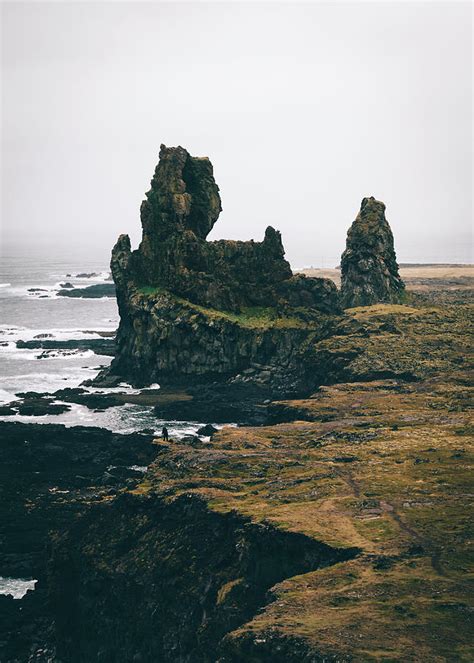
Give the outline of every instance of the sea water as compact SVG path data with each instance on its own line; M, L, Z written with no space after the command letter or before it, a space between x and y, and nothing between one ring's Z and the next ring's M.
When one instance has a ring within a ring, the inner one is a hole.
M52 393L59 389L78 387L84 381L92 378L111 361L110 357L97 355L90 350L81 351L59 350L46 353L42 350L22 349L16 346L18 340L28 341L45 334L49 340L88 339L101 338L100 332L114 332L118 326L119 316L115 298L86 299L59 296L60 283L70 282L76 287L85 287L110 280L110 273L105 260L76 260L29 257L2 256L0 267L0 403L7 403L17 399L16 393L30 391ZM159 432L165 422L173 438L196 432L201 422L161 421L155 416L152 407L130 404L110 408L102 412L95 412L81 405L71 404L71 410L58 415L36 416L3 416L0 420L13 420L36 423L60 423L68 426L79 425L106 427L115 432L128 433L147 428ZM125 383L116 389L88 389L92 391L110 392L117 391L135 392L132 387ZM82 273L95 273L93 277L77 277Z

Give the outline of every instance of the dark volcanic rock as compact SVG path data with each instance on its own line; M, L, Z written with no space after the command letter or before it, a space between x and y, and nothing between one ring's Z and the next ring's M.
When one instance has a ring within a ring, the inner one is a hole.
M20 600L0 596L0 661L58 661L48 650L52 617L46 587L47 549L52 531L61 530L95 502L107 497L111 489L104 486L104 474L110 473L114 492L140 477L141 473L129 468L134 465L146 467L159 452L159 447L152 443L153 436L141 434L122 435L103 429L91 427L67 427L59 425L27 424L16 422L0 422L0 576L16 578L34 578L39 580L35 589ZM38 648L37 656L29 655Z
M221 240L207 243L206 238L213 227L221 210L219 190L213 176L212 164L208 159L191 157L183 147L169 148L161 145L159 162L146 199L141 205L142 241L138 250L131 252L129 236L122 235L113 250L111 265L112 273L119 292L119 303L127 297L126 287L131 281L138 287L166 290L197 304L221 310L240 311L242 307L268 306L270 302L285 301L286 296L295 299L300 279L293 281L290 265L285 259L280 233L271 227L266 228L263 242ZM329 281L316 284L317 279L308 279L307 290L312 293L305 304L321 310L337 308L334 285Z
M121 320L117 338L117 354L112 366L95 384L110 384L110 375L118 375L142 386L154 382L200 379L206 382L235 376L255 363L283 367L297 355L302 342L315 331L324 315L339 312L338 292L330 280L293 276L289 264L285 259L280 233L271 227L267 228L262 242L222 240L211 242L205 240L221 212L221 202L210 159L192 157L183 147L169 148L162 145L158 164L146 199L141 205L142 241L138 249L132 252L129 237L121 234L112 252L111 268L116 287ZM269 370L270 381L275 371Z
M115 297L115 285L108 283L103 283L89 286L84 288L63 289L58 291L58 296L61 296L77 298L92 298Z
M197 434L203 436L211 436L215 433L216 433L218 429L216 428L211 424L207 424L199 429L198 428Z
M121 236L113 252L111 267L117 285L131 278L139 285L160 287L179 295L195 303L219 309L238 311L242 306L266 306L270 297L275 297L278 284L292 277L290 266L285 259L280 234L271 227L267 228L263 242L247 242L224 240L206 243L206 238L216 222L221 210L219 190L213 176L213 168L209 159L191 157L183 147L167 148L161 145L160 160L151 183L151 188L141 206L141 217L143 236L139 249L130 254L130 244L127 236Z
M18 413L19 415L28 416L38 416L62 414L70 409L70 406L62 403L54 403L52 398L46 399L41 398L37 399L26 399L22 402L16 402L9 404L13 407L17 407Z
M64 282L66 283L61 283L59 284L61 288L66 289L73 289L74 287L74 285L69 282Z
M91 350L96 354L100 355L113 356L115 351L115 343L114 339L108 338L102 338L98 339L78 339L58 340L40 339L27 341L18 340L16 344L18 348L27 349L62 350Z
M271 525L256 523L233 512L225 514L213 513L202 498L187 493L172 502L155 495L134 495L127 493L110 502L95 506L83 517L75 521L64 535L54 543L50 565L51 603L55 616L58 657L60 661L111 661L125 663L133 661L169 663L208 663L221 660L220 647L224 636L251 618L265 602L265 596L270 587L286 578L311 571L353 558L358 550L334 548L297 533L280 531ZM258 656L225 659L229 661L259 661ZM293 661L291 649L286 660Z
M371 197L362 199L360 212L348 231L346 247L341 259L341 292L342 304L344 308L371 305L379 302L400 303L403 298L405 286L399 275L395 252L392 232L385 216L385 204Z

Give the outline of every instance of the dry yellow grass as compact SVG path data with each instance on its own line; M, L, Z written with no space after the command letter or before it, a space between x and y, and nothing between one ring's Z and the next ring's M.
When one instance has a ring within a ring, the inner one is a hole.
M474 265L432 265L428 266L422 266L404 267L400 268L400 275L410 290L425 289L429 286L429 281L445 281L445 285L450 286L449 281L458 280L474 279ZM340 269L313 269L309 268L300 270L299 273L303 273L310 277L328 278L334 281L339 288L340 284ZM474 283L457 284L453 283L450 287L474 287ZM419 281L428 281L420 285Z

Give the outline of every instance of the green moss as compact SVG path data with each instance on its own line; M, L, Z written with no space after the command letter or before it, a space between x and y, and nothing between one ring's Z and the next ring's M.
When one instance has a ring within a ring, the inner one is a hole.
M208 308L198 305L186 300L176 297L177 301L193 309L211 319L218 320L226 320L248 328L308 328L309 325L296 315L302 313L301 309L293 309L294 315L288 316L279 314L278 310L273 307L243 307L239 313Z
M151 297L165 293L167 291L161 286L143 286L138 288L139 293L148 297Z

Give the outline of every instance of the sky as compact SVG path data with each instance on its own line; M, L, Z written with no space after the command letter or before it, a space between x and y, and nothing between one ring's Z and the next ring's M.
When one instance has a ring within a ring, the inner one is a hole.
M224 209L209 238L262 239L267 224L279 229L292 267L337 265L345 244L346 233L364 197L372 195L386 203L386 214L394 234L400 262L472 262L472 6L470 2L267 2L255 2L2 2L1 253L7 255L89 256L106 260L119 233L128 232L135 247L141 236L139 208L157 162L160 144L183 146L193 155L211 158Z

